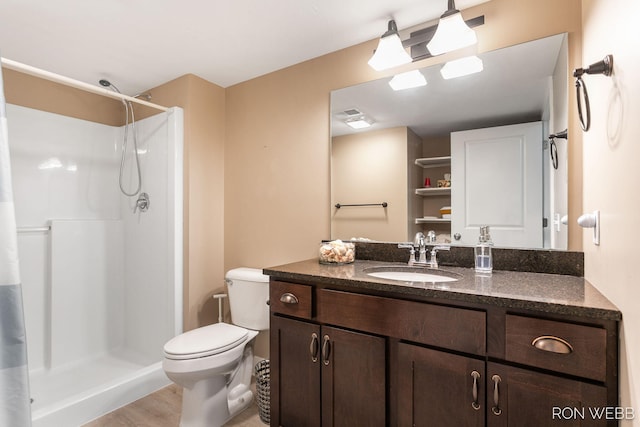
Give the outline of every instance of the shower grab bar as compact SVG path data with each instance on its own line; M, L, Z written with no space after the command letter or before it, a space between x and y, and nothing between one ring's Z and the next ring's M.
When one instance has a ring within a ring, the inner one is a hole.
M101 95L120 100L125 100L166 112L169 108L133 97L115 92L107 88L94 85L83 82L64 76L44 70L28 65L2 57L0 61L3 67L41 78L96 94Z
M51 230L51 226L46 226L42 227L18 227L17 230L18 233L42 232L48 232Z

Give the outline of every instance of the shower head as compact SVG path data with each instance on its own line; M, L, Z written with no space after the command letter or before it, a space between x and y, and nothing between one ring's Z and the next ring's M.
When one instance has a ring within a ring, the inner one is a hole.
M119 89L113 84L109 81L105 79L100 79L102 80L99 80L100 85L105 86L103 87L108 87L112 88L115 92L120 93L121 93Z

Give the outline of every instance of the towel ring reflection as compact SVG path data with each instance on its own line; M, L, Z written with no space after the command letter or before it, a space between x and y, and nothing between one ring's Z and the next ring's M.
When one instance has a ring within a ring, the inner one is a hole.
M551 161L554 169L558 170L558 159L557 146L555 142L555 138L567 139L568 137L567 129L566 129L558 133L549 135L549 139L550 143L549 146Z
M556 171L558 168L558 162L557 147L555 142L556 141L552 139L550 145L550 155L553 167Z

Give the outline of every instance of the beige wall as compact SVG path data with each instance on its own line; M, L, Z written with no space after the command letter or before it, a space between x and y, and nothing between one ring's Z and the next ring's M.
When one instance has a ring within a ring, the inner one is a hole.
M636 186L640 179L640 143L640 100L638 96L640 92L640 44L638 38L631 35L637 34L636 18L640 13L640 3L636 0L583 0L583 56L585 65L601 60L606 53L614 56L614 73L612 77L597 75L584 77L591 103L592 127L584 136L584 211L601 210L601 243L599 247L591 243L591 230L584 230L585 277L616 304L623 314L620 345L620 394L622 406L635 408L635 422L627 421L620 424L640 426L640 296L640 288L636 265L638 256L640 196Z
M367 62L376 44L374 40L227 88L227 140L225 157L225 269L243 265L263 267L314 257L318 241L330 235L329 156L330 139L329 118L331 90L382 77L368 67ZM543 0L494 0L463 12L465 18L485 14L485 25L477 28L480 51L486 51L562 32L569 32L570 66L580 62L580 0ZM575 137L570 167L572 194L570 216L575 219L581 207L581 158L579 133L573 125L569 130ZM404 68L417 68L446 60L445 56L419 62ZM571 232L573 240L570 247L579 249L582 232Z
M119 127L123 121L122 105L120 101L93 94L15 71L3 68L4 86L5 95L7 103L81 119Z
M332 142L331 169L331 238L336 239L366 238L381 241L406 241L408 233L407 224L409 203L407 191L409 131L406 127L397 127L382 130L358 133L334 137ZM388 207L346 207L339 209L333 207L336 203L347 204L364 204L388 202Z
M184 245L184 329L186 330L216 322L218 314L217 303L211 296L215 293L225 292L224 273L224 223L223 219L225 112L225 90L194 75L187 75L150 90L154 103L182 107L185 113L184 176Z

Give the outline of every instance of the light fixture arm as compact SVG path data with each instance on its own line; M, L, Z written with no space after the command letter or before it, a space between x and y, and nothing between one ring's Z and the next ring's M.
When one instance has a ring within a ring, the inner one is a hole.
M395 20L390 20L388 23L388 30L380 37L383 38L396 34L398 34L398 31L397 26Z
M460 11L456 9L454 0L448 0L448 8L442 16L441 14L441 18L443 18L459 12Z

